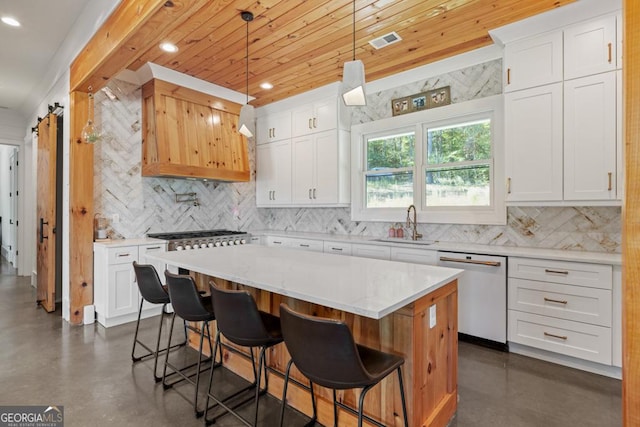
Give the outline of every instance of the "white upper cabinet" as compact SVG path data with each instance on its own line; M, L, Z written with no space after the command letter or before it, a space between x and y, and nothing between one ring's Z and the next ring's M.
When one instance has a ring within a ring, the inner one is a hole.
M506 201L562 201L563 163L562 82L554 84L505 94L505 121L507 194Z
M616 41L616 17L612 15L568 27L564 31L564 79L566 80L615 70L617 66L617 53L618 45Z
M258 145L256 151L256 203L258 207L284 205L291 204L291 140L288 139L267 144Z
M565 81L564 86L565 94L564 111L564 200L616 200L616 72L611 72Z
M291 112L286 112L259 117L257 120L256 133L257 131L256 140L257 145L281 140L291 138Z
M345 131L326 131L321 133L294 138L292 142L293 148L293 205L320 205L343 204L348 203L348 184L350 179L348 164L348 146L348 135L339 135Z
M306 104L292 110L292 121L293 137L302 136L334 129L338 128L338 108L336 98L334 97L322 101Z
M504 72L505 92L509 92L561 81L563 75L562 32L559 31L529 38L511 43L505 46L504 57Z

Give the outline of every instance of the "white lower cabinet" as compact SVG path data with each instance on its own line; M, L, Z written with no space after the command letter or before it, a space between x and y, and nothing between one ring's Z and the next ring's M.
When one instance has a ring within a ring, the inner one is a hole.
M326 253L330 253L342 255L352 255L352 243L339 242L329 241L324 241L324 245L323 250Z
M438 255L436 250L430 250L396 247L391 247L391 255L390 259L393 261L398 261L421 264L432 265L437 265L438 261Z
M133 268L133 262L150 263L146 258L147 253L155 251L165 251L165 243L151 244L124 246L112 246L101 244L94 244L94 302L97 320L103 327L110 327L136 320L141 298L139 293ZM146 304L143 308L142 318L158 315L162 307L157 305ZM161 278L164 276L165 264L154 262L153 264Z
M391 248L388 246L381 246L361 244L352 244L352 255L360 257L370 258L386 260L390 260L391 256Z
M612 365L612 281L613 277L612 266L606 265L509 257L508 295L508 338L511 342L607 365Z

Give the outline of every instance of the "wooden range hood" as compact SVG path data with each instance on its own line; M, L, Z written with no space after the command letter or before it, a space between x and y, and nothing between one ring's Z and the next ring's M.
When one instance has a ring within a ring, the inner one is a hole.
M143 102L142 115L143 127L142 156L142 176L192 178L226 181L249 181L250 175L247 141L237 130L238 117L241 106L232 102L161 80L152 79L143 86L142 92Z

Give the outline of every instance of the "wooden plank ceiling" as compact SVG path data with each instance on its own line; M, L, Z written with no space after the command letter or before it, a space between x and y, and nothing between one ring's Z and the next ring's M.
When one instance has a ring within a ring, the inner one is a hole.
M249 94L257 99L251 103L258 107L341 79L343 63L353 58L353 3L348 0L251 0L181 1L173 0L159 7L155 15L138 28L120 48L120 56L128 58L121 64L134 71L148 61L244 93L246 89L245 75L246 24L240 17L240 10L250 10L256 17L249 24ZM571 3L576 0L356 0L355 56L364 62L367 82L490 44L489 30ZM378 51L367 42L392 31L397 32L403 40ZM165 53L159 49L159 44L166 41L176 44L180 48L177 53ZM260 88L262 82L270 82L274 87L271 91ZM113 72L102 73L103 79L110 78Z

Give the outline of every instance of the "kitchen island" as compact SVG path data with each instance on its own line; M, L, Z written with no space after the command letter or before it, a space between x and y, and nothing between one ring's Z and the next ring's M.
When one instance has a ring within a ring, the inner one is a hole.
M357 342L367 346L402 355L405 359L404 372L409 426L445 426L454 414L457 406L457 278L462 274L462 270L415 264L334 255L252 245L152 254L149 258L192 271L203 290L211 279L219 286L229 288L246 288L253 294L260 309L278 315L280 303L286 303L295 310L320 316L340 319L349 325ZM402 425L402 415L397 379L390 376L368 394L365 403L365 413L387 425ZM225 351L224 365L247 379L253 377L250 363L233 352ZM332 425L331 391L317 388L319 423ZM311 414L310 398L305 390L295 386L288 392L288 403L306 414ZM282 344L271 349L268 355L268 364L274 370L283 372L290 357ZM347 390L337 394L343 403L356 407L359 391ZM281 399L283 382L279 376L271 376L268 392ZM340 425L355 425L355 418L344 412L340 412ZM303 382L307 381L295 370L294 377Z

